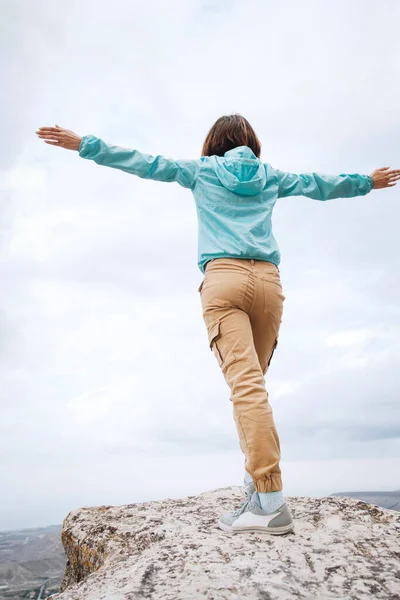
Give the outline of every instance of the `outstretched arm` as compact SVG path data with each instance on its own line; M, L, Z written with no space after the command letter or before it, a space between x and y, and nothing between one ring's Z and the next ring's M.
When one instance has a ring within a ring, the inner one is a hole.
M148 179L167 182L175 181L184 187L193 188L197 178L199 166L199 161L186 159L176 160L170 159L160 155L154 156L136 150L108 144L94 135L79 136L73 132L62 128L57 125L56 127L42 127L36 132L46 143L77 151L82 158L94 160L98 164L118 169Z
M340 197L345 198L368 194L373 189L387 187L391 187L396 184L400 177L400 170L395 170L389 171L389 166L375 170L371 175L353 174L327 175L315 173L296 174L284 172L276 169L278 180L279 189L278 196L281 197L293 195L302 195L319 200L327 200Z

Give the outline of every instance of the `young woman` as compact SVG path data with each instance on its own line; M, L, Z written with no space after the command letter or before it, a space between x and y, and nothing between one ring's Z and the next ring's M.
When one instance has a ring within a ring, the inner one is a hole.
M302 195L319 200L365 195L373 189L395 186L400 177L400 170L377 169L370 175L355 174L327 175L312 173L298 175L281 171L260 160L261 144L249 122L240 114L219 117L208 133L203 146L201 158L177 160L145 154L139 151L108 144L94 135L81 136L59 126L39 128L36 132L46 143L79 152L80 157L148 179L177 183L190 189L195 199L199 225L198 250L198 265L204 276L199 289L209 345L231 391L233 414L239 437L240 446L245 456L245 500L238 510L220 516L218 523L221 529L232 532L263 531L273 534L284 534L293 529L293 520L283 496L280 464L280 445L264 379L278 341L284 298L279 273L280 253L271 228L271 213L278 198L291 195Z

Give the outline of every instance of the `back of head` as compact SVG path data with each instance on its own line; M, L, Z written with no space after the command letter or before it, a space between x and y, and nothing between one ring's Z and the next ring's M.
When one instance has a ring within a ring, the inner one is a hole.
M241 114L234 114L221 116L213 125L209 131L204 142L202 150L202 156L209 156L216 155L222 157L228 151L239 146L248 146L259 159L261 151L261 144L252 127L248 121Z

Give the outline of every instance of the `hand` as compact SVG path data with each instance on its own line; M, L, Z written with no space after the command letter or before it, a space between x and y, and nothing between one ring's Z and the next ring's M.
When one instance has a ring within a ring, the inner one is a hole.
M373 189L383 188L388 187L392 187L397 184L397 182L400 178L400 169L388 171L389 167L384 167L375 170L371 175L373 182Z
M46 143L58 146L67 149L74 150L78 150L79 148L82 137L71 131L63 128L58 125L54 127L40 127L36 132L39 138L43 139Z

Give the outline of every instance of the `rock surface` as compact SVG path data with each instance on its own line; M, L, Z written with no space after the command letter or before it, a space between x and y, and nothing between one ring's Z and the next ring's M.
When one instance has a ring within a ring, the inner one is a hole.
M73 510L63 521L62 539L68 559L60 593L51 596L52 600L198 600L292 600L296 598L314 600L400 599L400 513L352 499L333 497L318 498L288 497L287 501L295 519L295 532L280 537L256 532L232 535L224 532L215 525L218 515L238 507L244 497L243 488L235 486L179 499L171 499L119 506L102 506Z

